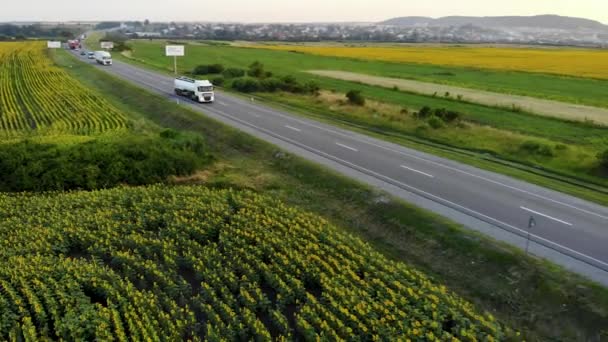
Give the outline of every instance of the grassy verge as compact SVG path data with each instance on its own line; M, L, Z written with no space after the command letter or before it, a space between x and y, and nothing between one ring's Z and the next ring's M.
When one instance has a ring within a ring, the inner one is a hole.
M390 258L404 262L432 276L481 308L490 311L502 321L523 331L528 340L544 341L554 339L578 340L595 339L608 336L605 323L608 319L608 290L543 261L528 257L506 245L470 232L451 222L401 202L310 162L281 152L277 147L261 141L104 73L86 64L78 63L63 51L56 56L57 63L63 66L71 65L68 71L82 82L101 91L118 106L137 113L163 127L192 131L203 135L210 146L211 152L220 158L210 170L184 179L174 179L175 183L202 183L212 187L230 187L251 189L282 200L288 204L323 216L339 227L361 237Z

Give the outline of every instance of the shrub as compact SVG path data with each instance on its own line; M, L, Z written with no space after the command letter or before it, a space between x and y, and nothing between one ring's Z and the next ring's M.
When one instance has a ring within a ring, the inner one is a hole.
M350 90L346 95L347 98L349 103L354 105L363 106L365 103L365 99L359 90Z
M254 78L248 77L241 77L243 78L238 78L233 80L232 84L232 88L238 91L244 92L247 93L256 92L260 91L262 87L261 86L260 81Z
M226 78L237 78L245 76L246 72L245 70L236 68L228 68L223 72L223 76Z
M608 150L607 150L602 153L598 154L598 159L601 167L607 170L608 170Z
M182 176L191 174L209 161L211 157L206 153L202 138L198 136L186 136L171 130L160 132L160 137L139 137L117 138L110 140L100 139L71 145L34 143L26 140L13 144L4 144L0 146L0 172L3 176L0 180L0 191L16 192L27 191L60 191L80 189L91 190L114 187L121 184L140 185L162 182L172 175Z
M313 81L309 81L303 85L306 93L312 94L316 96L320 94L319 93L321 89L317 82Z
M261 89L262 91L271 92L275 92L284 88L285 85L283 81L277 78L271 77L272 78L267 78L260 81Z
M258 61L256 61L250 65L247 74L248 76L258 78L262 78L267 75L264 69L264 65Z
M537 155L541 156L552 157L554 156L554 153L551 147L545 144L539 143L541 142L531 141L526 141L520 145L520 150L528 153Z
M210 65L200 65L196 67L193 71L193 74L197 75L216 74L221 74L225 69L223 65L219 64L212 64Z
M438 117L433 115L433 116L430 117L427 122L428 122L429 126L434 129L438 129L444 127L444 122Z
M431 108L427 106L425 106L418 112L417 117L419 119L425 119L429 117L433 114Z
M218 76L211 78L210 81L214 86L222 87L225 83L225 80L223 76Z

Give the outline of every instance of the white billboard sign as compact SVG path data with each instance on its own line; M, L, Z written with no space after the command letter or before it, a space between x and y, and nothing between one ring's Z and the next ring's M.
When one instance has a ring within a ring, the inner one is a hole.
M47 43L47 47L50 49L56 49L61 48L61 42L59 41L48 41Z
M167 46L166 47L166 56L184 56L185 54L185 47L180 45L169 45Z
M112 42L105 41L101 42L101 48L104 49L113 49L114 47L114 43Z

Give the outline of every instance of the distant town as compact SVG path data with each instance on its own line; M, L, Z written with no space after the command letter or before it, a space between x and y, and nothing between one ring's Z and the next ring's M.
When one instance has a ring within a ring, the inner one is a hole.
M117 30L134 38L153 38L172 39L183 38L205 40L236 40L296 42L303 41L392 42L415 43L493 43L520 44L561 45L596 47L608 47L608 29L599 23L585 27L584 23L578 23L576 18L566 18L574 22L566 26L562 17L554 17L561 19L554 25L544 25L540 27L524 26L513 24L503 27L486 27L462 20L448 22L406 21L402 23L398 20L390 20L384 23L328 23L282 24L263 23L257 24L223 23L151 23L141 22L121 23Z
M166 39L227 40L298 42L309 41L382 42L420 43L493 43L516 44L559 45L608 48L608 26L590 20L546 15L533 17L498 17L494 18L470 17L448 17L436 19L421 17L411 17L395 18L379 23L263 23L255 24L233 23L177 22L164 23L145 21L83 23L82 22L54 23L63 27L79 27L88 25L92 28L115 31L131 38ZM0 40L6 40L18 36L27 36L27 32L34 30L39 36L38 27L53 27L53 23L31 23L12 23L0 24Z

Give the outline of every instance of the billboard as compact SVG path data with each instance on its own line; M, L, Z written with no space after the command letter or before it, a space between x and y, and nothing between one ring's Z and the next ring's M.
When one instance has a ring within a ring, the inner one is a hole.
M103 41L102 43L101 41L101 48L104 49L113 49L114 47L114 43L112 42L107 41Z
M59 41L48 41L47 44L47 48L52 49L62 48L61 47L61 42Z
M184 56L185 54L185 47L180 45L169 45L165 47L166 49L166 56Z

